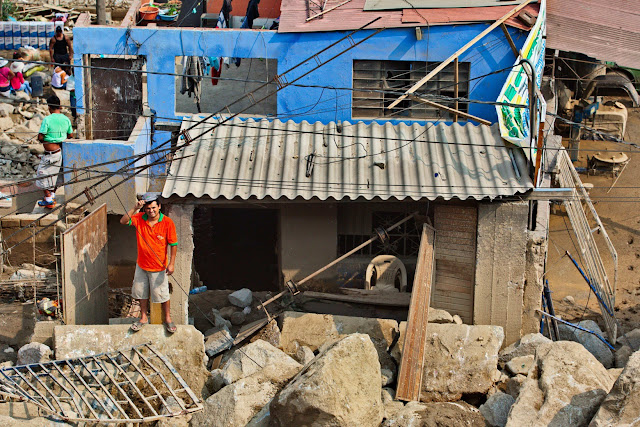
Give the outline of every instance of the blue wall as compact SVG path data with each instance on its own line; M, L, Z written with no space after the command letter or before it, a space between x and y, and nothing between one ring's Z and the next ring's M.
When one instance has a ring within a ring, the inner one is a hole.
M175 56L187 55L277 59L280 74L344 36L346 32L304 33L280 33L259 30L169 29L134 27L129 32L126 28L92 26L74 28L74 62L80 66L82 54L124 55L123 54L146 56L148 71L175 73ZM486 23L485 24L434 26L423 30L423 40L417 42L414 28L388 29L335 59L296 83L338 87L352 87L352 65L354 60L363 59L373 60L442 61L487 27ZM354 121L351 116L351 91L316 88L289 87L277 93L277 110L279 118L286 119L328 122L338 120ZM470 62L471 79L512 65L515 58L501 30L496 29L459 58L462 62ZM175 113L175 77L149 74L147 78L149 107L161 118L180 118ZM470 82L470 99L495 101L507 75L507 71ZM493 105L470 104L469 113L494 122L498 119ZM310 62L286 75L290 81L316 66L315 60ZM349 45L346 41L319 56L322 60L327 60ZM521 47L526 37L526 33L510 27L516 46ZM76 69L78 106L82 107L82 73ZM358 32L353 38L357 41L371 34L371 30ZM314 109L300 108L318 103ZM336 113L336 94L339 108Z

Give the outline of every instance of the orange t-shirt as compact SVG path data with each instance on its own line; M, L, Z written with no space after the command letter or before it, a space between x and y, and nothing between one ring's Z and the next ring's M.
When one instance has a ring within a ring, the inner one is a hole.
M137 265L145 271L156 272L166 269L167 265L167 246L177 246L177 236L175 226L171 219L160 213L158 222L151 228L147 223L147 215L139 212L130 219L129 224L136 228L137 246Z

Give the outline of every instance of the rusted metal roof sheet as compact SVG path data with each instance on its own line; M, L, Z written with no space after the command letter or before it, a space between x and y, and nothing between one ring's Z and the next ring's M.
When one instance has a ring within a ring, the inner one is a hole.
M210 131L216 120L211 119L188 131L191 137L206 134L179 151L170 167L163 192L165 198L173 195L233 199L336 199L413 199L491 199L525 192L533 187L528 176L525 157L520 148L505 146L497 126L476 126L471 124L405 125L352 123L344 122L339 133L335 123L328 124L286 121L242 120L237 118ZM182 128L187 129L202 118L195 116L184 119ZM512 162L509 151L515 158Z
M367 28L387 28L414 27L420 25L439 25L443 25L455 23L463 23L492 22L505 15L513 6L476 7L470 8L444 9L413 9L378 11L364 11L365 0L353 0L306 23L306 19L321 11L316 7L309 7L310 0L282 0L280 23L278 31L282 33L299 32L345 31L359 28L377 17L382 18ZM530 28L515 16L506 21L504 24L527 30ZM539 4L531 4L524 9L534 16L538 16ZM342 3L343 0L327 0L325 10Z
M600 60L615 61L618 65L634 68L640 68L640 7L637 1L621 0L600 1L594 0L547 0L547 48L581 53Z

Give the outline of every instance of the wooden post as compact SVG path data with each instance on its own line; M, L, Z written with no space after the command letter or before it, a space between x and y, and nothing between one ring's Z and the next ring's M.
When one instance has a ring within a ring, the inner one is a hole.
M454 61L454 98L456 98L456 100L454 104L454 108L455 110L459 110L459 104L457 99L459 96L459 61L457 57L456 57ZM454 112L453 121L453 122L457 122L458 118L458 114Z
M516 58L520 57L520 53L516 47L511 36L510 35L506 26L503 22L501 25L501 27L510 46Z
M149 320L150 324L162 324L163 322L162 312L162 308L160 303L151 303L150 301L150 315Z

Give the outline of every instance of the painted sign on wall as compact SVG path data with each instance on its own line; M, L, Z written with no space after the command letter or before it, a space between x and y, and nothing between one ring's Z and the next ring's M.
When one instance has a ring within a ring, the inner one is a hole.
M521 55L517 59L514 66L510 72L496 101L516 104L529 105L529 89L528 84L529 80L527 72L524 67L528 65L517 65L523 58L528 59L535 69L536 81L537 88L540 88L544 65L544 61L546 26L546 0L542 0L537 20L520 51ZM521 147L529 147L529 138L530 108L512 107L500 104L496 109L502 138ZM543 107L538 110L544 114Z

